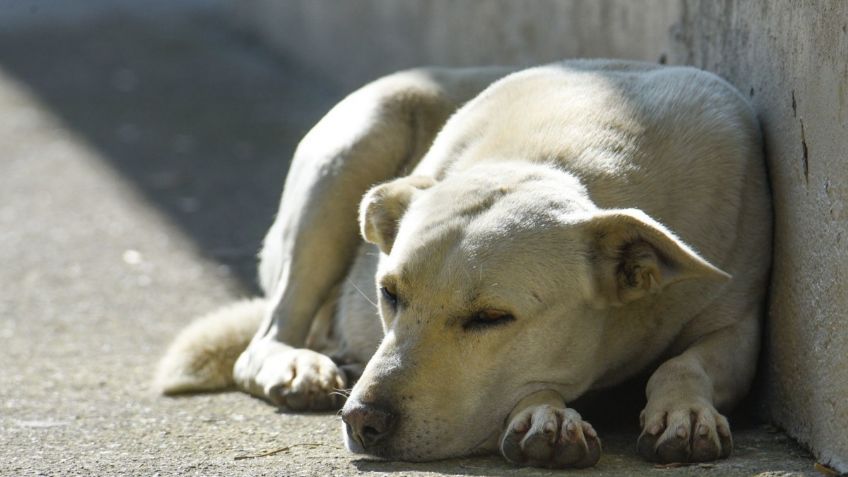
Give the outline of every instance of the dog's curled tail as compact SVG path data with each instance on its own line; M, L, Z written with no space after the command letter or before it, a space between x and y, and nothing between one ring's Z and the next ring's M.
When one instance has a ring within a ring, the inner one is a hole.
M246 348L259 327L265 312L267 303L264 299L255 298L239 301L197 319L177 335L159 364L154 379L154 386L156 390L165 395L218 390L225 389L233 386L233 367L238 357Z

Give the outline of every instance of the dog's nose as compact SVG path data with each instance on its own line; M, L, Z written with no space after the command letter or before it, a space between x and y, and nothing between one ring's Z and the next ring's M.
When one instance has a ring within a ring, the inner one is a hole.
M387 408L373 404L357 402L343 408L342 419L345 423L348 434L352 439L356 441L366 450L373 450L375 446L386 439L393 431L396 420L394 414Z

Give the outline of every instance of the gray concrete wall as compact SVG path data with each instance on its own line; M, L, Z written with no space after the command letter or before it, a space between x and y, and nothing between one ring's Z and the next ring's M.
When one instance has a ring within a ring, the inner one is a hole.
M695 65L722 75L750 97L762 121L775 199L776 230L774 271L766 341L765 386L766 406L774 421L811 448L821 461L848 472L848 287L848 103L848 1L733 0L541 1L537 0L463 1L362 0L342 2L335 0L239 0L234 4L241 22L291 57L335 79L340 85L352 88L385 72L422 64L464 65L496 63L531 64L569 57L606 56Z
M803 443L807 444L821 460L848 472L848 282L848 117L848 1L801 2L785 0L738 1L720 2L707 0L687 2L672 44L674 61L703 67L726 77L751 97L763 126L775 204L775 257L767 328L766 396L772 418Z
M482 1L432 0L423 1L407 0L233 0L239 19L250 29L258 32L289 57L298 59L334 78L344 87L353 88L382 74L409 67L434 64L455 66L489 64L532 64L570 57L614 56L655 61L668 49L668 27L680 17L677 2L661 0L617 0L609 2L583 1L491 0Z

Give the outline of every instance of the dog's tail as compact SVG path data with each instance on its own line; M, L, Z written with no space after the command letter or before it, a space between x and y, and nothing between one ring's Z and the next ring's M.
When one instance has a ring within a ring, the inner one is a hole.
M259 327L266 310L267 303L265 299L256 298L239 301L200 318L195 321L177 335L159 364L154 379L154 385L157 390L166 395L226 389L233 386L233 367L238 357L246 348Z

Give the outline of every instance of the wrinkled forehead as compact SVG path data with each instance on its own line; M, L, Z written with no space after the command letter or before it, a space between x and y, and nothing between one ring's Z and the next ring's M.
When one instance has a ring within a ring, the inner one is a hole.
M477 185L454 187L448 183L438 185L428 190L415 200L404 217L391 255L381 268L384 275L390 273L412 288L459 290L469 294L495 289L540 288L541 281L566 283L574 274L557 276L552 266L574 270L582 267L584 254L581 241L570 235L563 217L569 205L539 191L546 186L540 182L530 187Z
M466 246L476 250L479 244L502 238L520 239L523 234L539 234L561 223L565 217L594 206L586 199L584 187L571 176L537 165L512 166L508 161L492 166L480 167L452 176L417 194L401 221L395 246L400 248L423 243L435 243L463 241Z
M528 221L537 221L588 206L584 187L572 176L545 166L502 161L473 168L460 174L450 175L430 188L420 192L412 202L401 223L401 233L416 234L431 230L441 233L442 229L468 226L471 221L484 222L483 227L489 228L491 222L501 221L510 226L521 225ZM482 216L492 216L496 221L481 221Z

